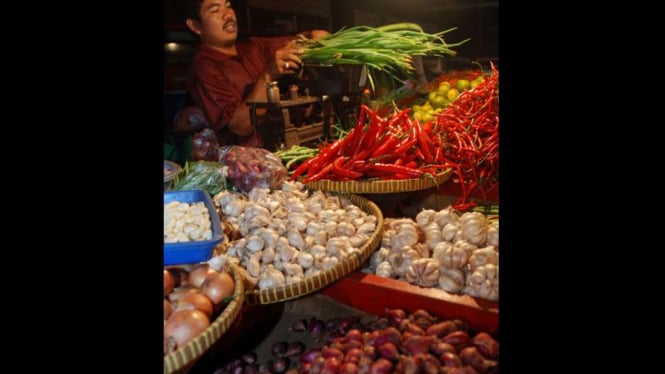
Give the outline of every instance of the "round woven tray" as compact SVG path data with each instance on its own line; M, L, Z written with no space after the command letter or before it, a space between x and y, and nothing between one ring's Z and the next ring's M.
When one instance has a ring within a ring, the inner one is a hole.
M365 244L355 253L330 269L306 278L299 282L283 286L261 290L257 289L247 291L245 295L246 301L250 304L270 304L296 298L319 290L357 269L367 260L378 246L382 238L383 224L383 216L381 211L377 205L365 198L357 195L349 194L338 194L347 197L356 205L364 211L377 217L376 225L376 229L373 234Z
M244 299L244 290L243 279L240 273L234 265L228 263L225 268L233 277L235 284L233 294L234 298L225 308L221 314L217 317L205 331L185 345L164 357L164 373L186 373L197 361L228 329L240 313Z
M346 181L322 180L311 182L305 184L308 189L318 189L324 191L332 191L346 193L360 193L358 194L370 193L374 194L381 193L392 193L423 190L428 188L437 187L450 178L453 169L448 169L439 173L433 178L425 177L408 179L396 180Z

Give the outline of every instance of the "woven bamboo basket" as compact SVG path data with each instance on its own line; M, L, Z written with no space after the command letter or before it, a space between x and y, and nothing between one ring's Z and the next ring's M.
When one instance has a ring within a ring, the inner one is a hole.
M439 173L433 178L429 177L425 177L397 180L368 180L364 181L360 180L346 181L322 180L311 182L305 184L308 189L318 189L324 191L332 191L344 193L365 194L374 194L393 193L422 190L434 187L437 187L449 179L452 173L452 169L448 169Z
M257 289L246 291L245 298L248 304L268 304L277 303L309 294L321 289L350 273L360 268L363 263L368 260L371 255L377 248L381 241L383 229L383 216L381 211L377 205L365 198L357 195L340 193L339 196L349 197L350 201L359 207L364 211L377 217L376 228L373 234L365 244L356 252L346 258L341 262L330 269L306 278L299 282L283 286L261 290Z
M185 345L164 357L164 373L187 373L192 367L209 348L219 340L222 335L226 332L238 316L241 310L244 300L244 288L242 276L235 265L229 263L224 267L233 277L235 284L233 294L234 298L225 308L222 312L211 324L205 331Z

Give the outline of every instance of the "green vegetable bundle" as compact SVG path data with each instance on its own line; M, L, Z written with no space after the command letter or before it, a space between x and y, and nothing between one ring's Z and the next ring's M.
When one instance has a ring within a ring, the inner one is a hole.
M224 165L218 162L208 161L194 161L185 163L184 170L184 176L181 178L177 176L172 190L181 190L200 189L208 191L212 197L223 190L229 189L225 176Z
M441 56L446 55L453 56L457 53L450 48L462 45L470 39L451 44L445 42L443 35L457 28L456 27L433 34L425 33L419 25L412 23L397 23L379 27L359 26L343 29L319 39L301 39L297 42L304 50L302 58L305 63L325 65L343 64L358 65L365 65L372 69L383 71L396 79L399 72L410 73L414 71L412 56L425 55Z

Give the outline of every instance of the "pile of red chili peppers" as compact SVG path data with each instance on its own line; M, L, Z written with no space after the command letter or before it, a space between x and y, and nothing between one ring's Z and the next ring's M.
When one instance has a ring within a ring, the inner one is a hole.
M435 117L434 133L443 134L445 143L444 152L445 157L451 161L456 174L452 181L459 183L463 194L453 207L463 212L474 206L475 202L469 200L472 194L480 192L482 197L486 198L488 193L498 187L499 151L499 72L492 63L493 76L488 77L474 89L462 92L456 100Z
M343 138L337 140L330 144L321 145L318 155L304 162L291 174L290 179L295 180L301 175L305 176L304 183L325 179L344 181L375 178L386 180L417 178L424 176L433 177L438 173L451 167L443 156L442 136L435 136L432 128L434 123L421 124L409 116L410 108L394 113L387 118L382 117L366 106L362 104L355 127Z
M499 72L492 63L493 76L488 77L475 88L464 92L432 121L423 124L409 117L410 108L393 113L386 119L362 104L355 127L344 137L333 142L320 145L319 154L302 163L290 176L291 181L303 175L305 183L326 179L341 181L364 179L392 180L435 176L439 172L452 168L455 173L453 181L460 184L462 195L453 207L463 212L474 206L475 202L469 200L472 194L479 191L485 198L490 191L498 186L498 146L499 142L498 91Z

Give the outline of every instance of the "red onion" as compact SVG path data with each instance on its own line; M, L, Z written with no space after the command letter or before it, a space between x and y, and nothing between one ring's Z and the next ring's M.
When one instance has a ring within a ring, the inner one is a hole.
M443 337L441 340L454 346L458 352L468 345L470 338L467 332L463 331L455 331Z
M334 348L327 347L323 347L321 351L321 355L326 358L335 357L338 361L342 362L344 358L344 354L341 350Z
M419 336L415 335L404 341L403 348L406 353L413 355L420 353L428 353L430 348L436 340L436 338L431 336Z
M455 331L460 330L457 325L453 322L448 320L449 321L445 321L430 325L427 329L425 333L427 335L432 335L436 336L440 338L445 336Z
M342 346L341 350L345 352L353 348L361 348L365 345L360 341L354 340L350 340L352 341L349 341Z
M423 318L431 323L437 322L438 318L434 316L432 316L427 310L421 309L419 309L415 311L408 317L412 321Z
M315 339L317 338L323 333L325 325L323 321L318 319L314 317L312 317L309 322L308 331L311 337Z
M301 364L307 363L311 363L318 357L322 357L321 354L321 350L319 349L311 349L301 354L299 358Z
M450 374L478 374L478 372L470 366L464 366L460 368L451 368L445 373Z
M347 350L345 354L343 362L351 362L356 364L359 363L361 358L363 354L363 350L359 348L352 348L348 350Z
M320 373L323 374L337 374L338 370L339 369L341 365L341 361L339 360L335 357L330 357L326 358L322 369Z
M475 346L470 346L465 348L460 352L459 356L461 360L465 365L469 365L473 367L477 372L481 373L485 373L489 370L493 370L497 368L497 361L489 360L482 356Z
M359 368L357 364L352 362L345 362L340 365L340 366L337 373L340 374L358 374L359 372Z
M287 357L282 357L278 358L272 363L271 368L271 372L274 373L280 374L286 372L288 369L290 365L290 359Z
M363 347L363 356L369 357L371 360L375 360L379 357L379 353L377 349L373 346L369 345Z
M418 364L413 356L405 355L400 355L399 360L394 370L398 373L418 373L420 370Z
M446 352L449 352L457 354L457 351L454 346L448 343L441 341L436 341L430 348L430 352L434 354L435 355L439 356Z
M457 326L457 330L460 330L469 332L469 328L468 324L465 320L459 319L453 319L452 322Z
M462 367L463 365L461 360L457 354L453 352L444 352L439 356L439 360L444 366L451 367Z
M392 343L391 342L387 342L378 347L378 350L381 356L382 357L389 360L393 362L397 361L399 357L399 353L396 346Z
M393 364L388 360L383 358L379 358L378 360L371 364L369 371L369 374L387 374L392 372L393 368Z
M497 359L499 354L499 343L491 336L484 332L482 332L475 335L472 341L474 345L486 358L491 359Z
M413 323L408 323L406 327L406 331L414 335L425 335L425 330L424 330L420 327L417 325Z
M390 326L380 331L380 333L372 343L376 347L380 346L387 342L392 342L396 347L400 345L402 341L402 337L398 329L394 327Z
M392 326L398 326L401 322L403 320L407 318L407 316L406 312L402 309L390 309L386 308L385 313L390 322Z
M290 342L288 346L285 353L285 356L289 357L299 355L305 351L305 345L301 342L295 341L297 342Z
M428 374L438 374L440 366L441 366L439 360L435 357L428 353L419 353L414 357L416 361L422 369L422 372Z
M346 334L346 341L348 342L353 341L357 341L362 342L363 339L361 330L355 329L350 329Z
M279 358L280 357L284 357L288 347L288 343L284 341L280 342L277 342L271 345L270 351L272 355Z

